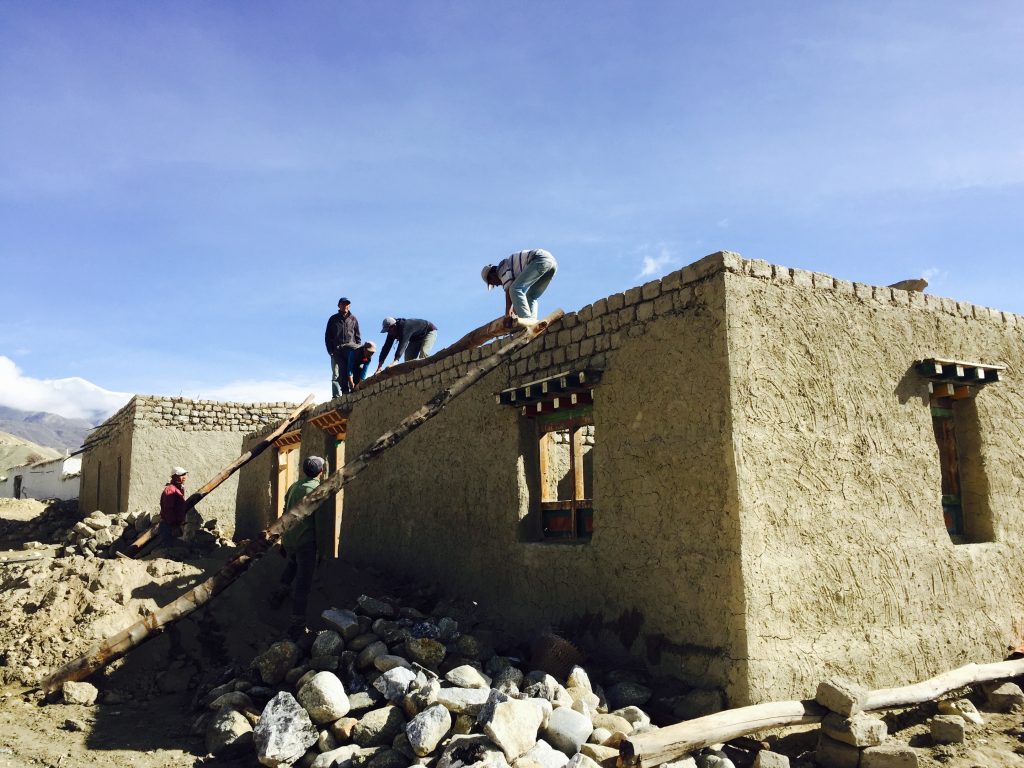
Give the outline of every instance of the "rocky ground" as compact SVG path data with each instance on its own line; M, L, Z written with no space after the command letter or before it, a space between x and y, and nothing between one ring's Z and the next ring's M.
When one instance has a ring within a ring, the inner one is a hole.
M486 768L612 768L619 739L715 707L716 696L634 670L605 666L550 634L526 640L508 636L483 622L475 607L448 600L418 585L387 583L379 575L328 563L321 568L307 632L286 638L287 616L266 604L282 561L267 557L211 603L80 685L46 699L30 689L47 673L191 587L233 553L229 546L156 553L142 560L98 556L67 537L85 518L72 506L0 499L0 768L51 766L240 766L283 765L400 768L416 764L450 768L480 764ZM868 715L864 721L763 732L694 756L698 766L848 765L917 766L1024 766L1024 716L1004 710L1020 700L990 695L980 686L948 696L975 703L981 723L940 714L936 704ZM842 743L851 736L883 742L873 755ZM964 733L962 741L940 745L932 733L939 735Z

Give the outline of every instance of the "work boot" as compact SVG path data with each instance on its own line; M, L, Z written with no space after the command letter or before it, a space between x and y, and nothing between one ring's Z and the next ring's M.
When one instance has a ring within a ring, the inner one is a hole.
M289 596L290 590L287 586L282 585L273 591L267 598L267 602L270 607L275 610L281 607Z
M305 625L305 616L292 616L287 633L288 638L297 644L300 644L307 634L308 631Z

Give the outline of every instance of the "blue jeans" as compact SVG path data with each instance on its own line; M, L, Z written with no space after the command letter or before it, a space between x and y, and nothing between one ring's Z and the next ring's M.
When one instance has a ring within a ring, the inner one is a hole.
M548 251L539 250L536 254L510 286L509 291L513 308L517 316L522 319L537 319L538 299L544 292L557 270L557 263L554 258Z

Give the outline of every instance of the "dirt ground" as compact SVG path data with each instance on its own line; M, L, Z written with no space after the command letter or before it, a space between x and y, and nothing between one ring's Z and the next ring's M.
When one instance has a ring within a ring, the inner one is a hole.
M204 734L193 727L201 711L195 707L196 691L204 692L231 670L246 666L253 656L284 635L288 616L267 606L265 597L276 583L283 561L270 554L210 603L90 678L100 691L99 703L89 707L46 702L33 688L46 674L205 579L234 553L226 547L202 559L151 556L141 560L54 556L57 542L44 542L46 549L22 549L32 522L48 507L37 501L0 499L0 768L74 767L78 766L152 768L205 765L258 766L254 756L216 760L204 758ZM981 690L968 691L985 719L985 726L969 725L965 744L936 747L929 736L928 720L935 712L935 704L885 714L892 740L915 747L920 766L1024 768L1024 715L987 712ZM322 608L349 605L362 593L379 594L392 588L379 576L333 562L320 567L309 615L312 629ZM794 768L812 767L817 728L756 735L790 758ZM739 768L754 755L739 748L732 753Z

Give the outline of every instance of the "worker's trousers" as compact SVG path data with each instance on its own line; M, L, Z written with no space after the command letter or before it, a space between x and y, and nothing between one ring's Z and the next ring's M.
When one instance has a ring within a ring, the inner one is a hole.
M316 566L317 552L316 540L311 540L292 550L288 550L288 560L280 580L283 585L293 585L292 594L292 608L291 612L293 616L305 616L310 591Z
M544 292L557 270L557 263L551 253L544 250L538 249L535 255L509 287L509 293L516 316L522 319L537 319L538 299Z

